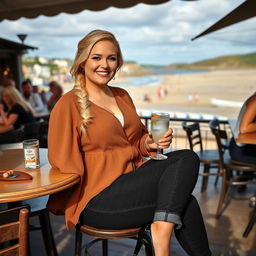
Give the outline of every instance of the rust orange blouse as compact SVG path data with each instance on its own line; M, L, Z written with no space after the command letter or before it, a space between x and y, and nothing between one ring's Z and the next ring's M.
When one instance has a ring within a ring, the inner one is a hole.
M48 142L48 157L52 166L64 173L78 173L81 178L81 182L77 185L62 192L51 195L48 204L48 208L55 214L65 214L67 228L71 229L78 221L80 214L90 200L105 188L111 184L116 178L125 173L131 172L143 163L143 156L149 156L145 146L145 140L148 133L136 112L132 100L126 91L120 88L114 87L110 87L124 118L124 126L122 126L119 120L111 113L90 101L90 108L92 116L92 120L89 126L86 134L82 134L80 130L81 119L74 89L64 95L57 103L51 113L49 125Z

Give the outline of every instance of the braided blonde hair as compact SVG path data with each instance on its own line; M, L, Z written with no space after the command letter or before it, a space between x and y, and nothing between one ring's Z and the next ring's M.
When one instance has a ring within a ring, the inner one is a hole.
M91 51L91 50L96 43L103 40L108 40L114 43L118 51L117 55L118 59L118 66L117 71L121 67L123 63L123 59L120 47L118 42L113 34L107 31L101 30L93 30L88 34L81 40L79 41L75 58L72 66L70 72L75 81L74 89L76 90L75 94L77 98L78 106L79 104L81 118L82 120L81 125L81 129L82 133L85 133L88 126L92 117L90 112L88 96L88 93L86 89L85 78L85 70L80 65L87 60Z

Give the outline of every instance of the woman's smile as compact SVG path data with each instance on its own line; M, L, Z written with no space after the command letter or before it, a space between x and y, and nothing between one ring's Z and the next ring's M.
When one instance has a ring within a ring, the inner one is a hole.
M108 40L103 40L96 43L93 47L84 65L86 84L87 87L92 86L106 86L107 84L114 76L118 67L118 60L117 56L118 54L118 50L114 43Z

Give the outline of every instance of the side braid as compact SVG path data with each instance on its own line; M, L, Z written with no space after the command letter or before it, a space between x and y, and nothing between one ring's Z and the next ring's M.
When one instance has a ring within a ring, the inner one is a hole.
M87 128L90 122L92 117L90 112L89 105L88 94L85 88L85 84L84 75L80 74L77 77L76 82L74 87L75 91L75 96L76 94L78 104L80 108L80 113L82 121L81 124L81 131L82 133L86 133Z
M122 66L123 62L123 58L119 44L114 35L110 32L102 30L94 30L89 33L82 39L78 43L75 59L70 70L70 72L75 81L74 90L75 88L75 93L80 110L80 115L82 120L81 123L81 132L86 134L87 129L92 118L90 110L89 98L88 93L86 89L84 64L88 58L90 54L91 50L96 43L102 40L108 40L112 42L117 48L118 66L117 70Z

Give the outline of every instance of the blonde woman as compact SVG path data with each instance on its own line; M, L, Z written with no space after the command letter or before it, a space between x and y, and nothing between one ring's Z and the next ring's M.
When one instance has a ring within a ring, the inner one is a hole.
M34 116L34 112L30 105L25 102L25 101L18 90L14 87L5 87L3 90L2 99L4 103L5 103L7 107L7 111L5 113L4 109L4 105L0 104L0 115L2 118L1 122L6 125L9 126L14 126L14 128L18 128L21 124L33 122L35 121Z
M51 113L48 138L49 160L52 166L64 173L78 173L82 179L78 186L51 196L48 205L52 212L59 214L65 213L67 227L71 230L81 217L85 224L98 228L115 229L149 226L151 232L155 256L169 256L171 235L174 228L178 240L189 255L207 256L211 254L203 221L199 207L196 200L191 194L198 178L199 159L193 151L184 150L168 153L168 160L160 161L150 160L145 163L143 156L148 156L155 153L157 146L137 114L131 98L126 91L120 88L109 86L109 82L114 76L123 63L120 47L114 35L107 31L95 30L86 35L79 43L77 53L71 71L75 81L74 89L64 95L56 104ZM161 148L168 148L172 140L172 132L170 128L159 142Z

